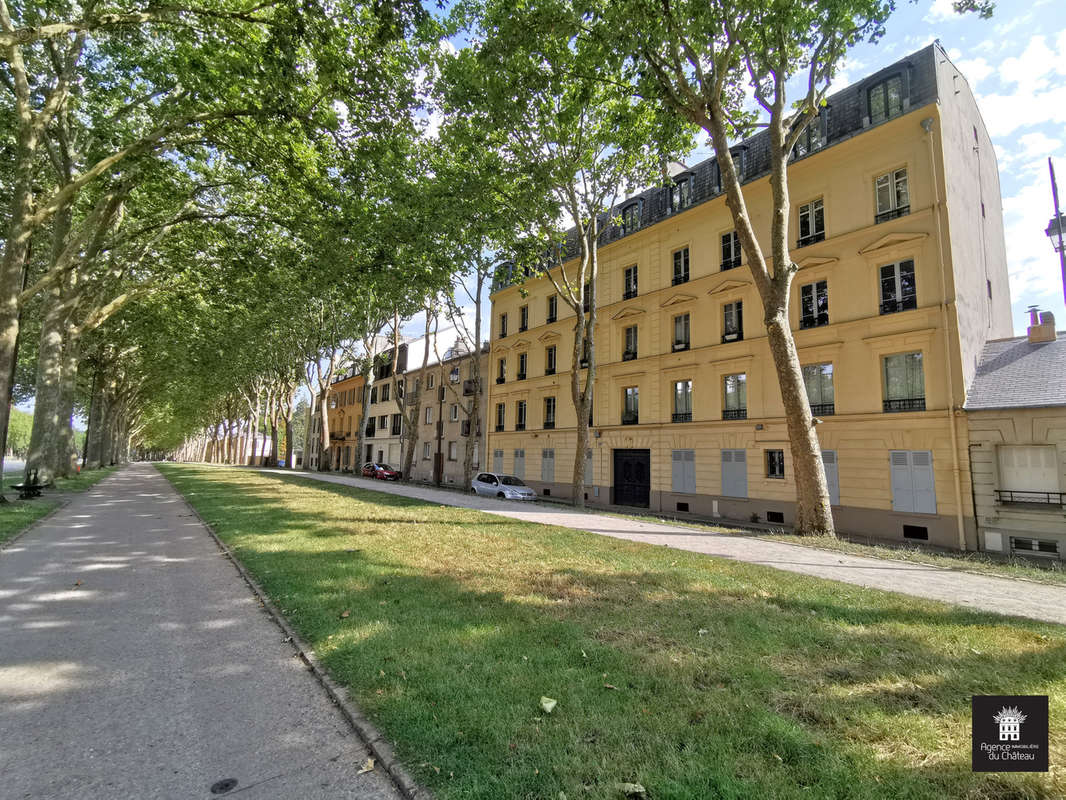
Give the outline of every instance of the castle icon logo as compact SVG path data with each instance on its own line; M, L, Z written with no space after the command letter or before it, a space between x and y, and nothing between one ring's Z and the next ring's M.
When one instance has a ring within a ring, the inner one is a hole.
M999 713L995 714L993 718L999 727L999 741L1020 741L1020 730L1021 724L1028 718L1016 707L1003 707Z

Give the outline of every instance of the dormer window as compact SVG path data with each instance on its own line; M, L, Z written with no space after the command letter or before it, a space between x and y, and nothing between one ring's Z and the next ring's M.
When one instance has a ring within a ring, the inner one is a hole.
M870 123L875 124L902 114L903 106L902 76L897 74L889 77L873 86L867 91L868 105Z
M676 212L688 208L692 203L694 180L690 173L676 179L671 189L671 211Z
M631 233L640 227L641 206L639 202L628 204L622 211L622 231L623 235Z
M827 134L826 130L827 116L828 109L824 109L812 119L801 133L794 146L792 153L792 158L800 158L824 147L826 143Z
M747 146L742 145L730 151L731 156L737 176L738 180L743 181L746 174L748 165L747 161Z

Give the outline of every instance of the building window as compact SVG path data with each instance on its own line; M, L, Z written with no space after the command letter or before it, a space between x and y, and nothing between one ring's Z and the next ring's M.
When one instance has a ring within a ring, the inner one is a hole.
M404 393L404 382L405 381L401 380L396 383L397 395L397 399L403 399Z
M459 366L455 366L450 370L449 375L449 379L450 383L455 384L459 382L461 377L460 372Z
M557 321L558 299L557 295L553 295L547 298L547 310L546 323L551 323Z
M875 222L879 223L905 215L909 213L909 199L907 169L903 168L877 177L875 183L876 206L877 208Z
M435 388L435 376L431 373L427 378L427 389L431 389Z
M824 240L825 236L824 221L824 207L822 197L799 207L799 238L796 247L803 247Z
M799 136L791 154L793 158L800 158L824 147L826 142L823 116L825 112L824 108L817 116L813 118Z
M378 402L378 387L374 386L371 390L370 400L371 404Z
M390 384L385 384L381 386L380 394L380 398L381 402L385 402L389 401L390 397Z
M741 300L723 305L723 328L722 343L724 343L743 340L743 328L742 305Z
M801 286L800 291L800 328L803 329L821 326L829 324L827 281L823 280Z
M896 116L902 112L902 75L896 74L876 84L868 90L869 116L871 124L877 123Z
M639 421L639 387L626 387L624 390L624 404L622 417L621 421L623 425L630 424L637 424Z
M1060 491L1059 468L1055 445L997 446L997 457L999 469L997 497L1000 503L1014 503L1052 505L1057 509L1062 505L1065 495Z
M454 422L459 420L459 408L458 404L452 404L450 411L450 420Z
M582 348L582 355L579 364L579 368L586 368L589 366L591 353L591 344L586 334L586 336L583 341Z
M518 357L518 371L516 377L517 380L525 380L527 375L528 353L520 353Z
M431 405L427 405L425 408L424 420L426 424L431 424L433 421L433 408Z
M1038 539L1010 536L1010 546L1012 552L1023 553L1030 555L1037 555L1054 556L1059 553L1059 545L1057 540L1049 539Z
M740 266L742 258L741 249L737 232L735 230L721 236L721 262L720 269L724 271L735 268Z
M392 415L391 430L391 435L398 436L402 434L402 415L398 413Z
M913 451L891 450L889 483L892 493L892 507L894 511L935 514L936 508L935 482L931 451ZM910 538L929 538L925 526L914 526L913 532L918 535ZM906 528L912 526L904 526L904 535L907 536Z
M524 449L514 449L514 465L513 472L516 478L524 478L524 466L525 454Z
M555 345L550 345L545 350L545 375L551 375L555 374L557 366L557 350Z
M906 260L880 267L880 314L886 314L899 312L916 308L916 285L913 260Z
M507 335L507 321L508 321L506 313L501 313L499 319L499 338L505 338Z
M582 307L584 313L589 313L591 306L591 283L586 282L583 287Z
M556 397L544 397L544 412L543 427L546 429L554 429L556 422Z
M671 209L675 212L682 210L690 206L692 202L693 190L693 175L688 175L676 180L671 188Z
M883 408L884 412L916 411L925 410L924 378L921 351L886 356L883 360L884 399Z
M674 333L672 351L680 351L689 349L690 343L690 315L686 313L681 315L674 317Z
M624 344L622 356L623 361L633 360L637 358L638 349L638 330L637 326L629 326L624 329Z
M765 451L766 469L766 477L777 479L784 479L784 453L782 449L770 449Z
M690 267L689 248L686 247L674 252L673 255L673 274L672 285L678 285L689 281L690 273Z
M640 211L641 213L640 203L631 203L623 209L621 217L622 219L622 231L623 235L630 233L640 228Z
M525 430L526 424L526 401L522 400L516 402L516 416L515 431L521 431Z
M431 457L431 446L429 442L425 442L423 445L423 460L429 460Z
M505 403L498 403L496 407L496 432L502 432L505 428Z
M447 450L448 456L448 460L453 462L457 460L457 442L453 441L449 441Z
M624 272L624 286L623 299L630 299L636 297L638 293L638 270L637 265L633 265L626 268Z
M747 419L746 394L746 373L726 375L723 380L724 392L723 419L732 420Z
M519 333L528 330L529 315L528 312L528 305L522 305L519 310L520 317L519 326Z
M676 423L692 422L692 381L688 379L674 382L674 392L672 422Z
M691 449L673 450L671 454L672 470L672 492L677 493L687 493L692 494L696 493L695 472L695 451Z
M812 415L817 416L834 415L835 409L833 374L833 363L823 363L802 366L802 372L808 400Z
M501 357L498 361L498 373L496 381L497 384L503 384L506 380L506 359Z

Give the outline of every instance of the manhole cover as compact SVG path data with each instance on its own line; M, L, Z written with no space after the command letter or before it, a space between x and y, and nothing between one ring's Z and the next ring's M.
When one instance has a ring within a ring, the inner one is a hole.
M224 794L234 789L238 784L237 779L232 778L228 778L215 782L210 788L211 793L217 795Z

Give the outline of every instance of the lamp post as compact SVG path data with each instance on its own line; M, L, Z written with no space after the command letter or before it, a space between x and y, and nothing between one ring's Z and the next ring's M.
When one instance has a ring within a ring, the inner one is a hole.
M1055 250L1059 253L1063 286L1064 300L1066 300L1066 245L1064 245L1064 234L1066 234L1066 217L1060 212L1059 207L1057 185L1052 161L1049 156L1048 162L1051 181L1055 216L1051 219L1045 232L1050 239Z

